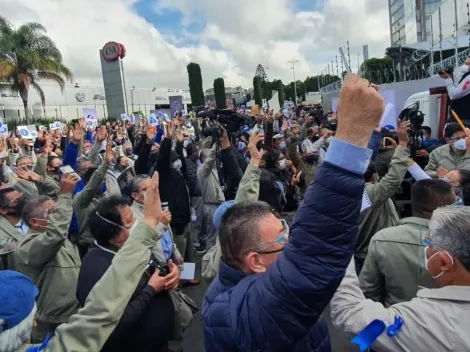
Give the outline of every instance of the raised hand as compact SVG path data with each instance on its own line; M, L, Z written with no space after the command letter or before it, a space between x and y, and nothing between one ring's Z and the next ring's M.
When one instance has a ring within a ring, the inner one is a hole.
M146 127L146 131L147 143L149 144L153 143L154 137L155 139L156 132L153 126L149 125Z
M336 137L337 138L358 146L367 147L371 135L373 131L379 123L384 110L384 99L378 92L376 86L370 84L368 80L360 78L357 74L349 74L346 78L339 95L338 108L338 112L339 116Z
M25 168L17 168L16 171L16 175L21 179L32 182L37 183L41 182L41 177L37 174Z
M161 217L162 210L159 189L159 176L158 172L155 172L152 177L151 182L146 192L146 196L144 202L144 222L152 228L155 229Z
M173 122L174 121L168 121L166 127L166 138L172 139L170 138L172 138L174 134L175 126Z
M398 126L397 133L400 145L404 147L408 147L408 131L409 131L411 127L410 125L410 121L401 122L399 119L397 124Z
M298 184L299 182L300 184L300 180L302 172L301 170L300 172L293 176L291 181L291 185L293 186Z
M71 131L71 137L74 142L79 143L83 138L85 132L83 128L78 124L77 123Z
M106 164L108 165L112 164L111 163L114 159L114 154L112 148L113 146L112 137L109 137L107 141L106 147L105 160Z
M247 147L251 157L250 163L255 163L255 166L259 166L259 164L261 160L264 153L264 149L258 150L257 145L264 140L264 135L260 135L257 131L250 136L248 145Z
M63 194L69 193L72 194L79 179L77 175L75 174L63 174L60 181L60 193Z
M100 126L97 131L96 136L96 138L97 142L102 143L105 139L106 141L107 135L107 130L105 126Z

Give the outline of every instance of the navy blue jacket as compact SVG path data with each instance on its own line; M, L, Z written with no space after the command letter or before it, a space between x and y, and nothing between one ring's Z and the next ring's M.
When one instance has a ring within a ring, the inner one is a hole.
M289 242L278 259L266 273L247 275L221 262L219 273L206 293L203 304L202 313L205 336L206 352L233 351L253 352L257 351L331 351L327 327L321 317L324 310L343 279L347 267L353 255L364 185L364 174L371 152L366 157L362 156L360 171L352 172L332 164L326 160L316 175L315 182L311 184L298 210L290 232ZM358 159L343 147L345 153L335 153L341 159ZM338 164L347 166L347 161Z

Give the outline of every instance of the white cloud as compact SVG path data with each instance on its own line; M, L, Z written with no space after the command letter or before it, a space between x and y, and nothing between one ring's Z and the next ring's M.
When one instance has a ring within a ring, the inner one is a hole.
M214 78L222 76L226 79L226 86L242 84L249 87L256 67L260 63L268 67L268 75L271 79L280 77L285 83L293 79L288 60L297 59L296 76L301 79L319 72L334 58L339 46L345 47L348 38L351 45L351 58L353 68L357 66L355 53L362 53L362 44L369 44L371 56L382 56L389 40L387 0L327 0L315 11L294 13L294 0L160 0L155 3L155 10L162 11L169 9L180 11L184 19L181 25L185 26L196 21L206 23L206 27L200 35L183 30L183 37L170 34L163 34L136 13L132 6L138 0L16 0L13 6L11 0L0 0L1 13L19 27L22 22L35 21L42 23L63 54L65 63L74 71L76 81L82 84L101 84L101 71L98 50L109 40L122 42L127 47L127 55L124 62L127 84L142 87L187 87L186 64L193 60L201 65L205 89L209 88ZM196 46L184 45L187 39L199 41ZM213 43L218 43L215 50Z

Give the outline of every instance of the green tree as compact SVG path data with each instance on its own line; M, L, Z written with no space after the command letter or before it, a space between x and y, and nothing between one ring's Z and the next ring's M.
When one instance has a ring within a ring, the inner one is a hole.
M63 91L66 81L72 82L73 76L69 68L64 65L62 56L52 39L46 35L47 31L41 24L33 22L24 24L17 29L12 26L4 17L0 16L0 80L11 82L10 91L19 93L23 103L27 122L30 116L30 112L28 108L29 88L31 87L39 94L43 108L45 105L45 94L39 84L39 81L46 80L57 83Z
M255 76L261 77L260 78L263 83L264 82L268 81L267 74L264 68L261 64L259 64L256 69Z
M262 88L261 86L262 82L260 77L259 76L255 76L253 79L253 82L254 92L253 92L255 103L256 104L261 107L262 105Z
M192 104L192 106L198 106L205 105L205 98L203 88L203 83L200 65L196 63L190 62L187 66L190 93Z
M213 83L214 92L217 109L225 109L226 107L226 99L225 88L224 79L222 78L216 78Z
M297 97L298 99L299 97L302 102L306 100L306 91L304 82L298 80L296 81L297 91Z
M275 83L276 89L278 93L278 98L280 107L283 107L284 105L285 99L284 86L281 80L276 80L272 83Z
M384 58L371 58L363 62L361 66L361 70L363 73L363 77L367 79L371 82L380 84L382 82L381 75L388 75L393 76L393 60L389 57ZM396 80L399 81L399 76L400 75L396 74Z

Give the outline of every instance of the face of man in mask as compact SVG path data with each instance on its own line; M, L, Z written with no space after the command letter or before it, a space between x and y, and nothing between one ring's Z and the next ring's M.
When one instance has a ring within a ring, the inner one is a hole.
M447 143L449 144L451 149L455 152L459 154L464 154L466 150L466 133L463 131L458 131L453 134L452 137L446 139Z
M91 161L82 161L79 165L79 167L77 171L78 175L86 182L88 182L91 177L93 172L96 171L97 168L93 166Z
M29 157L22 157L18 162L17 166L18 168L32 170L34 165L32 159Z
M125 169L129 166L129 162L127 158L128 157L121 157L119 161L119 165L121 169Z
M40 232L45 232L49 223L49 215L54 211L56 207L56 203L52 200L48 200L42 204L42 208L30 218L28 226L34 230Z
M144 204L145 196L145 194L151 182L151 179L147 179L145 180L144 180L140 183L139 188L137 192L132 192L131 197L132 195L133 200L140 204Z
M60 159L58 158L54 158L48 163L47 168L47 172L52 175L57 175L59 170L62 165L62 163Z
M82 145L82 153L86 155L91 149L91 145L89 141L84 141L84 143Z
M4 193L6 198L6 202L0 209L0 214L4 216L12 216L20 218L25 204L25 199L21 193L17 191L13 188L7 186L3 186L0 190L0 192Z

